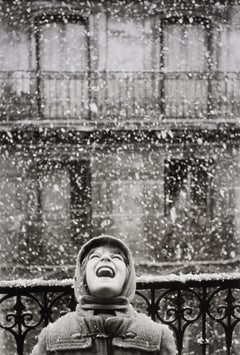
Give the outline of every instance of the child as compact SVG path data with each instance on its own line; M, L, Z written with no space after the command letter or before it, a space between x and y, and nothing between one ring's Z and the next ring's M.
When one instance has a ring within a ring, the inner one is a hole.
M131 252L123 242L112 236L102 235L87 242L80 250L77 259L74 284L75 295L78 304L75 312L70 312L42 330L38 343L33 350L32 355L42 355L51 354L68 355L72 354L77 355L84 354L89 355L93 354L110 355L132 354L137 355L176 355L174 339L172 333L167 326L153 322L149 317L134 310L131 304L134 298L136 285L135 272Z

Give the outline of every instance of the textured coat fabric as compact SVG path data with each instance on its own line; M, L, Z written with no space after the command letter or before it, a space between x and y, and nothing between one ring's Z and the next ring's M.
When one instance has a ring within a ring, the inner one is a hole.
M44 355L48 354L63 355L90 355L94 354L109 355L148 355L171 355L176 354L175 346L172 334L167 327L156 323L150 320L146 315L133 312L132 317L122 317L121 321L115 316L107 319L104 327L102 317L89 315L84 317L78 317L78 312L71 312L66 315L44 329L40 336L39 342L31 355Z
M32 355L90 355L94 354L109 355L176 355L175 342L172 333L167 326L153 322L150 318L143 314L135 312L128 299L132 300L136 284L134 267L131 254L127 246L117 239L109 236L104 236L90 240L80 251L78 256L75 277L75 294L78 304L75 312L71 312L60 318L54 323L47 326L40 334L38 343L33 350ZM115 244L123 250L128 260L129 266L129 274L120 296L104 302L100 299L96 299L89 294L85 285L84 272L81 268L81 264L84 258L90 250L101 242Z

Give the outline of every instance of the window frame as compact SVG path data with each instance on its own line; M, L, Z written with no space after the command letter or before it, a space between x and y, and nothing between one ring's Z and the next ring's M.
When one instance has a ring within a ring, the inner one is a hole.
M187 197L190 198L190 206L194 205L201 210L208 220L210 220L213 218L214 210L214 179L215 161L210 157L206 159L202 158L193 157L165 159L164 164L164 214L168 219L171 210L174 206L174 198L172 195L169 199L170 194L168 190L168 187L170 183L168 180L179 174L175 170L176 174L171 176L169 173L170 171L169 166L173 161L176 165L176 167L181 165L187 169L184 175L185 179L189 179L188 175L190 174L190 178L194 176L193 172L201 173L201 170L206 169L206 174L208 177L208 188L205 195L206 203L204 207L201 206L201 203L194 203L193 193L194 193L193 189L196 184L197 183L191 184L190 182L189 189L187 192ZM175 183L177 187L178 192L181 188L180 184L183 185L184 179L179 180L179 184ZM176 164L178 161L180 164ZM178 196L176 194L175 198Z
M59 169L64 168L68 171L69 177L69 190L70 194L69 199L69 219L68 219L71 230L71 235L74 240L78 239L85 233L91 234L92 215L91 196L92 192L91 181L91 168L89 159L80 159L82 160L65 161L56 161L58 160L49 161L45 160L38 162L37 167L37 202L38 218L40 222L43 222L43 209L41 176L44 172L48 171L51 172L51 170L56 168ZM84 171L84 175L79 174L78 177L84 182L84 186L76 192L76 188L74 191L74 185L76 185L76 179L74 179L74 174L82 169ZM77 204L76 200L76 195L79 196L79 200ZM80 225L81 223L85 224L83 230ZM83 211L79 214L79 210ZM80 204L81 199L82 203Z
M91 99L91 92L90 87L91 89L90 76L91 65L90 44L90 26L88 18L78 14L73 14L67 13L63 14L57 13L48 13L48 12L39 15L34 18L35 49L36 67L36 82L37 104L37 111L39 118L44 116L42 108L42 103L43 97L42 92L42 88L41 80L42 82L41 73L42 73L41 66L41 52L40 48L41 26L48 23L66 23L65 21L67 20L67 23L77 23L84 25L86 30L86 36L87 44L86 42L87 50L87 69L86 71L88 79L88 92L89 102Z
M214 54L213 47L213 33L212 22L210 18L206 16L192 15L185 14L181 16L177 16L161 17L160 20L160 24L159 49L159 69L161 73L163 73L161 81L160 90L160 108L161 112L165 115L166 114L165 93L165 73L164 50L164 25L181 23L179 24L203 24L206 29L206 42L207 52L208 52L206 65L207 69L205 75L207 75L207 110L206 108L207 115L210 115L212 104L212 86L211 79L213 72L213 59Z

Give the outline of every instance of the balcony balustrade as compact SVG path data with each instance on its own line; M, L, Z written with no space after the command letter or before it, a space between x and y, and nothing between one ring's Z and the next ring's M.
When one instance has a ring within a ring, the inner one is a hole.
M187 122L193 120L199 122L237 122L240 115L240 73L234 72L214 72L210 73L190 72L76 72L46 72L22 71L13 71L11 72L0 72L0 116L2 122L24 120L32 120L36 122L43 120L72 122L80 124L84 122L109 122L115 124L119 122L153 122L157 123L180 120L182 122Z
M137 280L137 294L135 302L135 307L148 315L157 322L161 322L170 326L175 336L179 355L186 354L204 355L209 354L240 354L240 273L230 274L190 275L178 276L172 275L165 277L142 277ZM72 280L54 281L22 280L14 281L0 281L0 340L1 354L6 355L12 354L24 355L29 354L37 340L37 336L42 328L62 314L75 308L75 303Z

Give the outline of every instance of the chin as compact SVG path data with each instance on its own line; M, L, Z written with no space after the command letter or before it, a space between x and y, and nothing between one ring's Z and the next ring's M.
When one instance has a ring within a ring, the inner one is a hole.
M118 293L115 291L109 288L105 288L101 289L95 290L94 294L96 297L103 298L111 298L117 296Z

